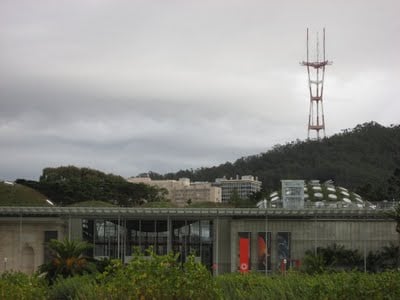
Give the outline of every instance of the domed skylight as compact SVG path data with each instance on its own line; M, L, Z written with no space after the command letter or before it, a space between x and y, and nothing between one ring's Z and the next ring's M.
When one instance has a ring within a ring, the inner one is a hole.
M343 187L338 186L334 186L333 181L328 181L321 184L317 179L304 183L304 193L305 207L336 208L358 208L371 207L371 204L365 202L359 194L354 193ZM270 194L269 201L274 203L273 207L282 207L281 191L276 191Z

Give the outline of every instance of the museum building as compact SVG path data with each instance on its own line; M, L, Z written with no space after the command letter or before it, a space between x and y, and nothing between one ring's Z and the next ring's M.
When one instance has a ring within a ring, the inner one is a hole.
M383 213L385 209L365 207L327 207L288 208L280 207L252 208L139 208L103 207L0 207L0 262L0 272L7 270L17 270L32 274L42 264L50 258L45 244L51 239L64 239L85 240L94 245L89 255L98 258L105 257L118 258L127 263L131 259L135 249L145 250L151 247L157 254L165 254L172 251L180 254L179 259L183 261L189 255L193 255L216 275L229 272L272 272L300 266L306 251L336 243L350 249L357 249L365 257L370 252L398 241L398 235L395 230L395 223Z

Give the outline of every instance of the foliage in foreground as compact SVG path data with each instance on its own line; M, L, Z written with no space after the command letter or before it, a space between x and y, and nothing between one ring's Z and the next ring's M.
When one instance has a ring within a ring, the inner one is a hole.
M303 260L302 271L303 271L309 274L317 274L327 272L350 271L364 271L364 260L361 254L358 250L350 249L346 249L343 245L333 244L326 247L319 247L316 249L316 253L312 250L308 250ZM380 272L392 270L396 270L400 264L399 247L391 243L374 252L370 251L366 259L366 270L369 272Z
M232 300L241 299L338 299L400 299L400 272L386 272L377 274L373 274L354 272L326 273L315 276L290 272L285 276L280 275L268 277L258 274L250 274L246 275L236 274L223 275L216 278L218 285L222 291L223 298Z
M128 264L124 265L118 260L112 260L103 273L99 273L95 276L90 274L65 278L59 277L49 289L49 299L97 299L117 300L132 299L217 299L221 298L218 288L215 281L210 273L204 265L195 262L193 257L189 257L187 262L181 264L178 260L177 255L171 254L160 256L149 251L147 257L137 252Z
M53 238L48 244L48 248L50 249L52 258L49 262L40 266L39 271L41 273L45 273L47 280L51 283L58 277L60 276L64 278L94 272L95 270L95 266L89 262L87 257L82 254L93 247L86 242L64 239L64 241L60 241Z
M194 257L189 256L187 261L183 264L179 263L177 254L171 254L160 256L150 252L148 256L144 256L137 253L129 263L124 267L119 261L114 261L114 263L107 268L105 272L98 277L99 284L97 287L97 293L98 299L216 299L220 298L219 291L215 281L210 273L204 265L195 262Z
M60 277L55 281L53 285L49 286L48 299L67 300L76 299L80 299L91 300L89 299L97 300L102 299L97 297L96 292L96 281L94 275L83 275L79 276L64 278ZM103 299L107 299L106 297Z
M47 291L48 291L46 282L42 279L35 276L30 276L26 274L19 272L5 272L0 275L0 299L8 300L21 299L30 300L47 299Z
M316 253L311 250L306 251L306 254L304 258L302 268L305 272L310 274L321 273L328 271L347 271L354 270L363 271L363 259L360 253L356 250L350 249L346 249L343 245L333 244L326 247L318 247Z
M400 272L385 272L376 274L353 272L325 273L317 275L311 275L289 272L284 275L276 275L267 277L263 274L252 273L243 275L238 273L221 275L215 278L202 266L191 259L183 265L183 271L173 255L148 258L138 257L126 266L116 261L102 275L81 275L65 278L59 277L53 285L47 286L45 281L35 276L30 276L20 273L3 273L0 277L0 299L59 299L106 300L119 299L220 299L310 299L400 299Z

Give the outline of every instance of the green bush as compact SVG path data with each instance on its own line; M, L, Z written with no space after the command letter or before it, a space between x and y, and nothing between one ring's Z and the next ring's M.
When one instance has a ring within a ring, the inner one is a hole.
M65 278L90 273L96 272L96 265L90 261L90 259L83 254L94 246L84 241L79 241L69 240L65 238L63 241L52 239L47 245L51 254L51 260L47 263L44 264L39 267L39 272L45 274L46 278L51 284L60 276Z
M31 300L42 299L61 300L65 299L88 300L161 299L227 299L231 300L248 299L339 299L400 299L400 272L396 271L377 273L342 272L324 273L313 275L296 272L288 272L284 275L267 276L257 273L241 274L237 273L220 275L214 278L204 266L195 262L192 256L184 264L178 263L178 256L173 254L161 256L151 253L147 256L136 254L128 265L124 265L118 260L112 260L104 273L93 275L86 275L64 278L60 276L51 286L44 279L36 276L29 276L23 273L7 272L0 275L0 299L10 300L18 299Z
M400 299L400 272L386 272L377 274L373 274L353 272L326 273L314 276L305 274L289 272L286 276L279 275L266 277L258 274L229 274L220 276L216 278L217 283L221 290L224 299L313 299Z
M21 299L28 300L47 299L47 286L46 282L42 279L35 276L30 276L20 272L5 272L0 275L0 299L8 300L12 300Z
M318 247L316 253L312 250L306 251L305 256L303 262L302 270L309 274L314 274L326 272L349 271L354 270L363 271L363 259L361 255L357 250L347 249L342 245L333 244L326 247Z
M187 299L216 299L220 298L215 281L209 271L201 264L195 262L193 257L189 257L187 261L183 264L179 263L177 255L171 254L160 256L149 251L149 256L144 256L138 253L136 253L131 261L125 266L117 261L108 267L104 273L98 276L99 284L96 291L99 299Z
M96 287L96 283L95 278L91 275L84 275L82 276L69 277L67 278L59 277L49 289L49 299L56 300L84 299L96 299L96 295L95 293Z

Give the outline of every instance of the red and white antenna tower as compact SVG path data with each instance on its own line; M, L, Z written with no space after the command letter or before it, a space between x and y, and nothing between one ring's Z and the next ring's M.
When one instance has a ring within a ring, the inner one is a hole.
M308 78L308 82L310 97L309 119L308 124L308 140L310 137L310 131L315 129L318 141L320 138L320 130L324 131L323 132L323 137L325 137L325 125L323 105L323 94L325 71L325 67L333 63L325 59L325 27L323 30L323 56L321 61L320 59L319 38L317 32L316 45L316 57L315 61L310 62L309 53L309 31L307 27L307 60L300 63L303 66L307 67Z

